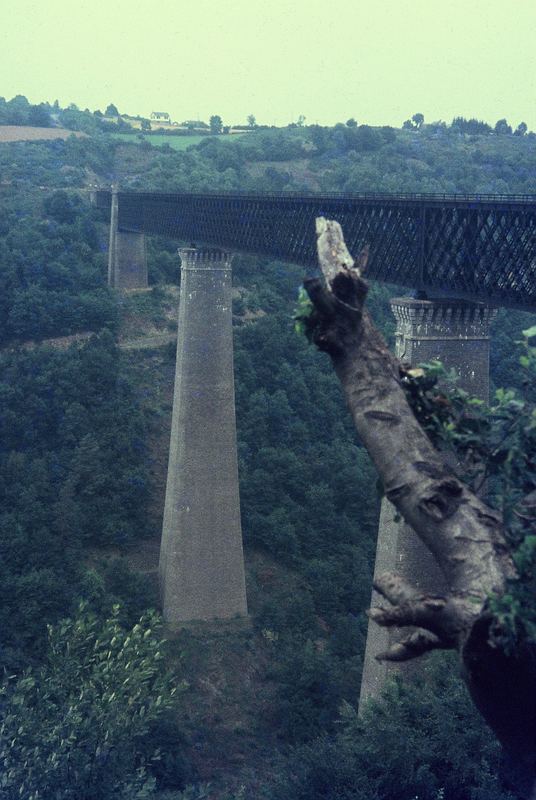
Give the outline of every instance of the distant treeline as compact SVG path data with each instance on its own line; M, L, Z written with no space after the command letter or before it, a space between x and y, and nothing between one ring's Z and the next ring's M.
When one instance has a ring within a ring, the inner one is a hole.
M21 95L17 95L7 102L4 97L0 97L0 125L34 126L39 127L49 127L51 123L51 111L50 106L46 103L35 105L30 104L26 97Z
M189 135L193 132L212 134L228 133L232 130L256 131L273 129L275 126L259 125L253 115L248 116L248 124L223 125L221 117L213 114L209 124L201 120L187 120L173 130L157 127L153 132L151 121L140 116L121 114L115 104L111 103L107 106L104 113L98 109L92 112L87 108L83 111L73 102L66 108L61 108L57 99L52 105L47 102L33 105L22 95L17 95L8 101L0 96L0 125L22 125L44 127L60 125L71 130L78 130L91 134L102 132L132 132L137 129L129 121L134 120L141 122L141 131L145 134L156 132L171 135ZM476 118L454 117L450 125L442 120L426 123L423 113L417 113L403 122L401 129L437 133L450 131L459 134L476 135L489 134L522 136L526 135L535 136L523 121L514 129L504 117L492 125ZM374 127L364 124L359 125L353 117L334 126L305 126L305 116L300 116L298 122L293 122L286 126L281 126L280 130L314 130L319 128L326 130L345 128L355 131L360 130L383 132L397 129L390 126Z

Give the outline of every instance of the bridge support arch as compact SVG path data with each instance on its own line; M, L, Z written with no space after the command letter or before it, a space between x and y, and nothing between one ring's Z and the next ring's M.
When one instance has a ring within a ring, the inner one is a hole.
M112 188L109 244L108 255L108 286L121 290L147 288L148 284L146 242L144 233L129 231L120 231L119 226L119 213L118 190L116 186Z
M454 369L459 376L459 386L471 394L484 400L489 401L489 373L490 327L496 312L483 304L451 299L423 300L403 297L391 300L391 307L397 322L395 350L397 357L414 365L439 360L449 369ZM399 574L420 591L438 593L446 588L444 578L431 554L408 525L395 519L395 510L391 503L384 499L381 506L374 577L388 571ZM415 670L415 662L408 662L404 665L377 661L375 656L385 651L399 638L398 634L369 621L360 696L361 711L367 700L379 697L389 676ZM373 591L370 606L382 605L384 601Z
M182 264L176 370L168 470L159 572L164 617L168 623L245 616L247 611L239 500L233 367L231 255L219 250L185 248L179 250Z

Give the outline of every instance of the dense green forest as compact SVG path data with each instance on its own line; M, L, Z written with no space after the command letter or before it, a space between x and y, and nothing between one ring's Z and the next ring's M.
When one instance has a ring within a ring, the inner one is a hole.
M536 137L454 121L451 126L414 124L400 130L353 124L260 130L237 142L215 135L186 150L117 141L95 126L89 138L0 144L0 462L2 581L0 660L6 675L1 698L0 758L6 777L0 785L0 798L18 798L23 779L27 798L158 798L178 800L251 798L313 800L509 800L497 781L498 748L473 709L449 659L430 659L422 685L390 686L385 698L358 720L356 714L379 506L374 470L354 431L328 360L293 332L292 313L303 274L296 266L238 255L234 262L235 373L242 513L252 626L246 629L193 628L158 644L164 634L150 611L158 606L154 572L143 564L146 554L157 553L175 352L173 345L133 352L124 346L125 331L148 324L168 333L179 270L175 242L154 238L149 244L150 291L126 298L106 288L107 228L81 189L93 184L181 190L207 189L466 192L534 192L536 188ZM496 321L492 350L492 383L534 393L523 383L514 342L532 322L527 314L501 311ZM387 303L395 288L374 285L368 304L384 335L392 339L393 325ZM232 675L246 663L247 687Z

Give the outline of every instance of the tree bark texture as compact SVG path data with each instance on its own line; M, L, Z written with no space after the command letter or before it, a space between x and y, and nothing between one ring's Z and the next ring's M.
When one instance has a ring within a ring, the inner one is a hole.
M494 621L487 610L488 595L504 593L507 580L516 576L499 514L474 495L456 476L420 426L408 404L400 380L400 366L372 322L364 306L368 287L362 276L368 255L365 249L355 263L346 248L339 223L317 219L318 255L323 278L306 279L305 286L314 308L308 322L315 344L330 355L361 441L370 454L384 486L385 494L433 555L446 580L449 592L442 596L423 595L391 572L380 576L374 586L387 602L369 613L377 624L414 629L379 658L401 661L411 659L435 648L454 649L459 653L463 675L474 702L499 739L513 767L518 792L522 798L536 798L536 665L531 647L509 656L490 643L490 627Z

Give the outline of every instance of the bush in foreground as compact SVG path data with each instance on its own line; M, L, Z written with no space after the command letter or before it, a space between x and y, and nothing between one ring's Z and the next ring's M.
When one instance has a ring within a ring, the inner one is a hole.
M47 657L43 666L36 671L28 671L18 678L7 679L1 689L0 760L0 799L5 800L103 800L125 798L136 800L153 796L156 781L150 774L150 764L161 757L154 748L154 728L168 716L178 688L163 667L162 644L158 637L159 619L154 613L145 614L131 630L124 630L119 623L120 608L116 605L110 618L103 621L92 615L82 605L77 616L49 627Z

